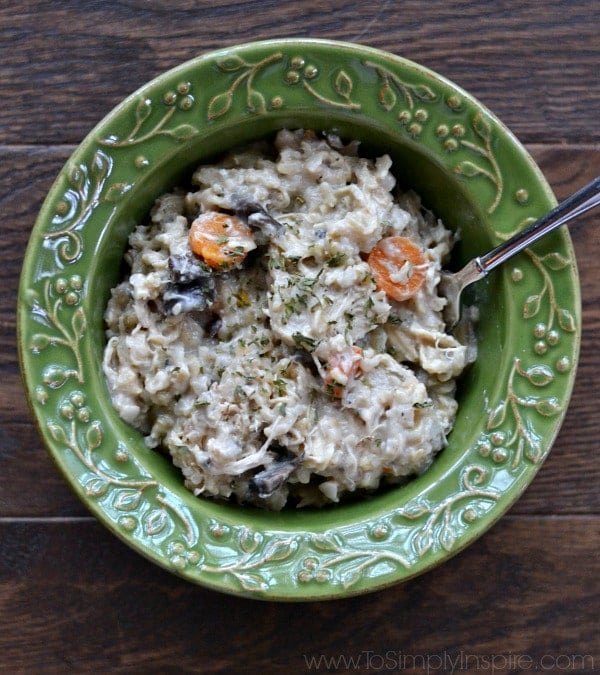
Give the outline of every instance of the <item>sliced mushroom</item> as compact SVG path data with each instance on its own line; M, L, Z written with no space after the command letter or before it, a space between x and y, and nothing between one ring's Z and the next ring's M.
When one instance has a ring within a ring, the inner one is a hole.
M266 245L270 239L276 235L278 231L282 228L282 224L272 217L262 205L256 202L240 199L235 202L234 212L236 216L245 220L250 227L255 231L254 237L257 245L262 246Z
M166 313L173 315L177 315L187 312L202 312L210 308L214 302L215 296L215 283L213 278L209 277L202 277L187 283L170 282L167 286L163 295L164 308Z
M266 499L270 497L283 485L294 470L300 458L287 452L282 449L285 454L278 456L275 462L252 477L249 482L249 488L250 492L256 495L261 499Z

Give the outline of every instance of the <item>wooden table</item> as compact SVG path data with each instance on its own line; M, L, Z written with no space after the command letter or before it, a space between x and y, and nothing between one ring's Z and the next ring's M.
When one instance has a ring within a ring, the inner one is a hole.
M552 453L527 492L506 516L475 544L434 571L392 589L342 601L304 604L279 604L232 598L189 584L152 565L108 533L73 496L45 452L29 413L20 382L15 335L15 299L19 272L30 229L51 182L81 139L120 99L162 71L207 50L252 39L293 36L332 38L360 42L400 54L439 71L477 96L509 126L532 153L560 200L600 173L600 6L593 0L449 0L445 2L345 0L280 2L237 0L146 2L3 0L0 4L0 205L2 241L0 272L0 393L0 673L103 672L306 672L311 657L356 658L361 671L454 672L528 672L537 666L550 672L589 672L600 667L599 604L600 474L598 397L600 390L600 245L598 213L581 220L571 229L581 275L584 329L580 365L572 403ZM350 671L340 659L330 670Z

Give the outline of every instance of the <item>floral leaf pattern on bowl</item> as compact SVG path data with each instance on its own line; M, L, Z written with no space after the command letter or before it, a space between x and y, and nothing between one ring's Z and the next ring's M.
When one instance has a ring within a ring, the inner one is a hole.
M416 101L427 102L431 103L437 101L439 96L430 86L422 84L414 84L406 81L399 77L397 73L390 69L382 65L369 61L365 61L364 65L375 70L381 81L381 85L377 93L377 97L380 104L386 112L392 112L396 106L399 94L409 111L414 110ZM401 106L398 115L398 119L403 119L406 115L406 110Z
M304 75L300 79L305 90L315 99L329 106L342 108L350 110L360 110L361 104L352 100L352 95L354 87L354 83L352 79L344 69L340 69L333 80L333 84L332 88L338 98L335 99L319 92L310 80L316 78L319 73L318 68L309 66L305 70Z
M30 336L29 349L36 355L49 348L64 347L74 360L74 368L69 368L63 361L46 367L42 373L42 383L53 389L61 387L68 379L73 378L80 384L84 382L82 353L80 347L87 325L87 319L84 310L79 306L83 287L83 278L77 274L67 278L45 279L42 295L35 291L31 290L28 297L32 319L44 328Z
M411 564L402 554L375 546L370 538L364 535L358 540L331 532L316 534L308 533L289 535L266 536L245 526L230 527L212 519L208 529L209 538L226 543L235 542L234 550L240 553L228 559L221 559L215 564L209 562L208 546L205 555L200 555L198 565L202 573L221 576L231 575L244 591L263 592L268 591L272 565L279 566L288 562L289 582L303 586L313 583L322 586L341 586L347 590L360 581L366 571L376 574L379 567L382 574L400 566L407 568Z
M489 472L480 466L473 465L465 467L460 478L460 489L440 502L433 503L425 499L418 499L397 510L392 517L394 522L405 520L425 522L414 528L410 536L412 547L417 557L421 557L432 549L437 547L449 552L453 550L457 539L458 530L466 523L474 522L477 517L477 509L481 507L482 502L495 502L499 496L497 492L481 487Z
M516 468L524 458L536 464L541 461L543 452L542 439L531 418L524 415L525 411L532 411L544 417L549 417L559 414L563 409L557 397L540 395L519 394L516 384L517 377L540 389L554 382L555 375L552 369L544 365L537 365L525 368L519 358L515 356L506 387L505 397L489 410L486 426L487 431L478 442L478 453L483 456L491 456L496 463L502 463L508 459L511 449L514 449L511 467Z
M542 360L563 343L562 334L572 335L577 331L575 318L568 308L559 306L555 284L562 282L557 274L573 267L573 261L564 254L554 251L540 255L531 247L522 252L532 263L527 269L538 274L542 282L536 291L527 295L522 304L522 317L524 321L536 320L531 333L534 340L532 352L536 355L536 364L524 366L523 357L515 356L500 398L494 405L486 404L487 417L486 428L476 444L477 452L484 457L489 457L498 465L508 461L512 452L512 459L509 464L511 469L517 469L524 460L538 465L545 458L541 434L536 430L542 418L555 417L565 410L557 395L544 394L543 390L551 387L559 376L570 372L575 356L563 352L551 362ZM524 279L523 267L518 266L512 269L511 281L518 286ZM520 224L517 230L533 221L532 217ZM498 236L505 239L515 232Z
M494 196L487 208L488 214L493 214L499 205L504 191L504 181L500 167L492 148L494 139L493 130L489 121L478 111L472 118L469 125L473 132L472 136L467 136L467 127L462 123L443 123L438 125L435 131L436 136L440 141L444 150L448 153L454 153L461 149L467 150L470 154L475 155L475 159L464 159L452 166L455 173L465 178L484 178L493 186Z
M524 302L522 313L524 319L531 319L539 316L543 309L543 303L547 300L547 314L544 323L537 325L535 331L536 338L543 337L546 333L550 334L548 344L540 343L536 344L536 353L541 354L545 353L548 345L556 344L558 337L553 331L555 319L561 330L567 333L574 333L576 329L576 320L569 308L561 307L557 301L557 295L555 281L558 277L553 278L552 273L557 273L575 267L572 259L557 251L547 252L540 256L531 248L527 248L524 252L529 258L541 278L542 284L541 288L528 296ZM524 219L511 233L496 233L500 239L506 240L535 221L533 217ZM518 267L513 270L512 281L519 284L523 279L523 271Z
M233 533L240 555L229 561L220 560L216 565L205 561L201 563L202 572L213 575L231 575L237 582L243 590L252 592L269 590L269 566L287 561L294 555L298 548L298 536L294 535L285 537L269 537L241 525ZM213 533L218 531L213 523L212 528Z
M314 582L321 584L341 585L345 589L351 588L367 574L377 574L377 568L382 568L388 574L390 569L409 568L411 563L403 554L384 547L375 546L369 538L365 538L363 542L346 541L338 535L331 534L326 537L314 537L308 538L307 543L316 553L302 558L300 568L296 574L297 581L303 584Z
M460 490L441 503L418 499L367 526L358 536L333 532L287 537L277 542L244 526L232 529L217 521L211 521L209 529L210 535L218 540L234 538L242 555L218 566L204 564L204 557L200 566L203 572L213 574L232 574L246 591L267 591L269 564L296 558L299 562L291 571L296 583L339 586L349 590L367 574L372 576L385 575L400 567L408 569L418 560L434 549L453 550L460 533L468 524L473 522L499 498L498 492L482 486L489 473L483 468L475 465L465 468L460 479ZM409 541L413 556L401 554ZM406 537L404 541L398 540L399 531Z
M213 120L226 115L231 109L236 92L243 87L246 107L250 113L265 113L267 109L266 98L254 85L255 78L262 70L271 64L283 58L280 52L275 53L255 63L249 62L240 56L233 55L222 58L216 60L216 66L223 73L230 73L235 74L233 81L226 90L213 96L208 103L207 112L207 119Z
M170 124L176 112L180 111L185 113L193 109L195 99L191 92L191 83L184 81L178 83L175 90L169 90L163 94L162 99L158 104L149 97L143 96L139 98L134 110L133 125L123 138L115 134L99 139L100 145L118 148L136 146L161 136L168 137L179 142L185 141L198 134L198 128L190 123L182 122L174 125Z
M81 236L78 230L84 226L93 210L97 205L106 181L112 169L113 163L112 157L97 149L90 164L81 163L71 166L65 173L68 186L63 196L56 206L54 216L51 223L52 229L44 233L44 238L48 241L58 240L58 258L63 263L72 263L77 261L82 253L82 243Z
M457 164L454 169L456 173L469 178L482 176L492 183L496 191L495 197L488 207L488 213L493 213L499 205L503 191L503 180L499 166L492 149L493 136L491 126L482 113L476 113L472 121L472 127L477 138L474 142L461 137L459 141L460 145L488 163L488 167L470 160L465 160ZM460 126L455 132L460 137Z
M558 304L554 282L548 270L556 272L566 268L572 264L570 260L557 252L548 253L543 256L538 256L532 251L528 249L526 253L541 276L543 281L542 289L529 296L523 306L523 318L528 319L537 317L542 309L542 303L546 297L548 301L548 315L546 321L547 330L552 332L556 319L561 330L572 334L576 329L575 318L570 310Z
M148 538L168 539L168 535L181 529L186 543L191 546L197 543L197 533L191 516L187 510L175 505L164 488L141 468L122 444L114 450L106 447L105 433L102 421L94 417L93 406L87 402L85 393L77 388L62 395L57 404L56 414L48 416L47 426L50 436L64 452L68 452L79 461L83 468L79 481L85 493L89 498L99 501L102 507L114 513L115 520L121 528L130 533L138 531Z

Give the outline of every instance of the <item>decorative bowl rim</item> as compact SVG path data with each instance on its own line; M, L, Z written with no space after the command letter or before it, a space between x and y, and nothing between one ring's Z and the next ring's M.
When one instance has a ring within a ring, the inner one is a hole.
M490 238L499 240L546 211L556 202L536 164L512 133L481 102L446 78L406 58L358 44L332 40L284 38L259 41L207 52L156 77L122 101L89 133L61 171L40 210L25 257L18 295L19 358L32 414L52 458L77 495L108 529L144 556L188 580L224 592L270 600L315 600L341 597L377 590L425 572L469 545L507 511L533 479L557 435L571 395L579 353L580 301L576 263L568 232L558 232L526 252L499 274L495 283L503 327L490 329L504 350L493 383L488 382L478 409L469 400L472 422L462 424L461 447L452 440L428 473L406 486L365 501L316 512L275 514L199 499L188 493L164 459L142 447L141 436L115 418L97 362L102 330L93 284L103 283L106 260L114 260L113 236L122 243L131 223L125 217L137 197L147 200L158 169L179 161L187 148L216 147L219 133L236 128L271 130L291 120L332 118L337 126L378 132L433 164L468 195Z

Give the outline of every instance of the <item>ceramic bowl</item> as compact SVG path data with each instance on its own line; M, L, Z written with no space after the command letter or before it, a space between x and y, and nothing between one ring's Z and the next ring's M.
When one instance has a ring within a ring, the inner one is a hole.
M580 304L576 262L567 232L553 233L478 284L470 300L479 304L478 359L459 383L459 413L448 444L428 471L406 485L362 501L318 510L270 512L195 497L184 488L180 474L162 455L146 448L139 433L122 422L112 408L100 366L105 339L102 315L111 289L120 277L127 235L146 216L156 196L186 182L193 168L228 148L286 127L333 130L345 138L360 139L364 153L390 153L399 183L420 193L426 205L462 236L453 264L457 267L545 213L555 204L552 192L527 152L495 116L466 92L443 77L403 58L362 46L328 41L291 39L253 43L205 54L157 77L121 103L85 139L62 170L44 202L25 257L19 296L18 321L22 371L32 411L50 455L81 500L111 531L144 556L191 581L222 591L263 599L308 600L340 597L379 589L429 570L470 544L509 508L531 481L547 455L567 409L577 363L580 334Z

